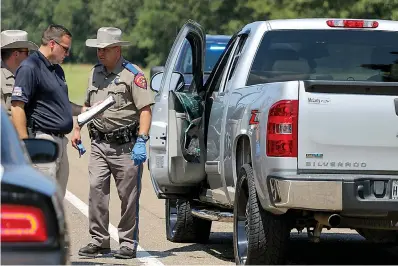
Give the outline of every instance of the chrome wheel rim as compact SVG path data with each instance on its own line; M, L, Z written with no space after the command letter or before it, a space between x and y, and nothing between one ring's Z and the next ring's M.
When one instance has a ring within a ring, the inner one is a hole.
M176 200L169 199L168 202L168 206L167 210L168 214L168 221L167 219L168 227L168 232L171 237L174 237L175 233L175 227L177 220L177 207Z
M242 189L238 199L237 206L237 218L236 216L237 221L235 226L236 236L236 248L238 257L241 264L245 264L247 259L248 247L248 210L249 212L248 196Z

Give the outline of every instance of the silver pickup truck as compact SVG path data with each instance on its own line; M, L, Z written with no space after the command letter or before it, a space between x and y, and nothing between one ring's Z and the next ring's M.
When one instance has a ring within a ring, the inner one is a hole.
M232 37L205 84L203 82L203 67L205 32L195 21L188 21L179 32L168 58L164 72L153 75L150 87L157 92L150 133L148 165L154 189L159 199L166 199L166 227L167 239L174 242L205 242L209 237L212 221L233 222L234 252L237 264L283 264L285 260L291 230L306 231L311 240L318 242L323 228L353 228L369 241L396 243L398 232L398 22L382 20L316 19L258 21L246 25ZM188 92L178 92L184 82L182 75L172 71L185 39L191 44L193 56L193 81Z

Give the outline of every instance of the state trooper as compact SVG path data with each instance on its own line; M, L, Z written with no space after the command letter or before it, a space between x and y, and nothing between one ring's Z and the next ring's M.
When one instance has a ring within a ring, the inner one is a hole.
M37 50L38 46L34 43L28 40L28 32L21 30L6 30L1 32L1 104L7 111L10 118L11 116L11 96L15 81L15 74L17 69L23 60L27 58L30 50Z
M118 225L119 242L120 248L113 256L124 259L135 258L139 237L139 200L141 191L142 163L146 161L146 148L151 120L151 106L154 102L154 93L147 86L147 81L141 69L137 66L125 60L122 55L122 46L129 46L129 42L121 40L122 33L120 29L112 27L102 27L97 32L97 39L86 39L86 46L97 48L97 55L100 63L94 66L90 73L87 91L84 106L89 107L94 103L105 100L111 94L115 100L115 104L105 111L100 118L96 117L88 125L91 142L91 150L88 168L90 188L89 195L89 232L91 236L91 242L79 250L79 256L94 257L100 253L110 253L109 211L110 177L114 177L121 204L121 219ZM79 126L75 126L71 142L75 149L81 138Z

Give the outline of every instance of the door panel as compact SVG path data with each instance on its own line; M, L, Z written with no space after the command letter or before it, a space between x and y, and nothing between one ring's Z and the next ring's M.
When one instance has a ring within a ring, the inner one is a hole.
M232 38L233 43L227 46L226 51L218 68L214 78L211 82L210 87L212 87L210 96L206 107L211 109L209 116L207 135L207 161L211 162L215 161L219 162L219 152L220 146L219 142L221 137L221 124L223 105L224 93L223 89L225 81L228 68L227 68L229 60L230 55L235 45L236 41Z
M191 85L191 91L201 92L203 88L203 62L205 35L201 26L193 21L188 21L181 29L175 40L167 60L164 73L159 74L163 75L159 92L155 99L155 103L152 109L152 119L150 132L149 149L149 168L153 186L158 198L191 197L195 194L195 187L205 178L204 169L204 162L200 163L194 163L187 161L181 148L181 141L187 121L186 114L181 106L181 103L176 96L174 78L176 74L172 72L175 69L179 55L182 51L184 43L187 40L191 43L193 60L193 79Z
M238 38L233 38L231 43L227 48L221 63L222 67L218 69L219 73L212 82L214 82L214 91L211 98L211 111L209 117L207 136L207 154L206 171L208 175L210 189L215 189L226 186L224 179L221 175L222 171L221 166L220 148L222 147L221 142L224 138L222 134L222 121L225 104L225 97L224 88L226 81L230 63L233 60L231 55L236 48L238 42Z
M216 167L209 168L209 183L211 188L214 189L222 187L227 194L226 190L228 186L234 186L233 178L232 157L232 138L235 131L230 129L237 125L231 121L226 122L225 116L226 117L229 106L229 100L230 96L229 89L230 86L229 81L233 73L242 48L247 37L247 34L240 34L233 40L226 55L224 66L217 85L218 94L215 94L212 106L209 122L208 137L207 142L208 148L207 165L216 165Z

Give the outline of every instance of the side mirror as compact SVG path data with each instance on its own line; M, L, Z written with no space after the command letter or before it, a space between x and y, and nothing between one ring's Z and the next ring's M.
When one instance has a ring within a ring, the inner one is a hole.
M150 88L154 91L159 92L160 90L161 84L163 77L164 72L157 72L151 79L150 84Z
M155 66L151 68L150 71L150 77L153 77L153 75L159 72L163 72L165 71L165 67L163 66Z
M59 152L59 148L57 143L53 141L45 139L31 138L27 139L23 139L25 146L29 156L30 156L32 163L50 163L55 161L58 157Z
M185 85L184 77L181 73L177 72L173 72L172 74L170 88L175 91L181 91L184 89ZM160 73L156 73L152 78L150 84L151 89L157 92L161 91L160 90L161 84L163 77L164 73L162 72L158 72Z

